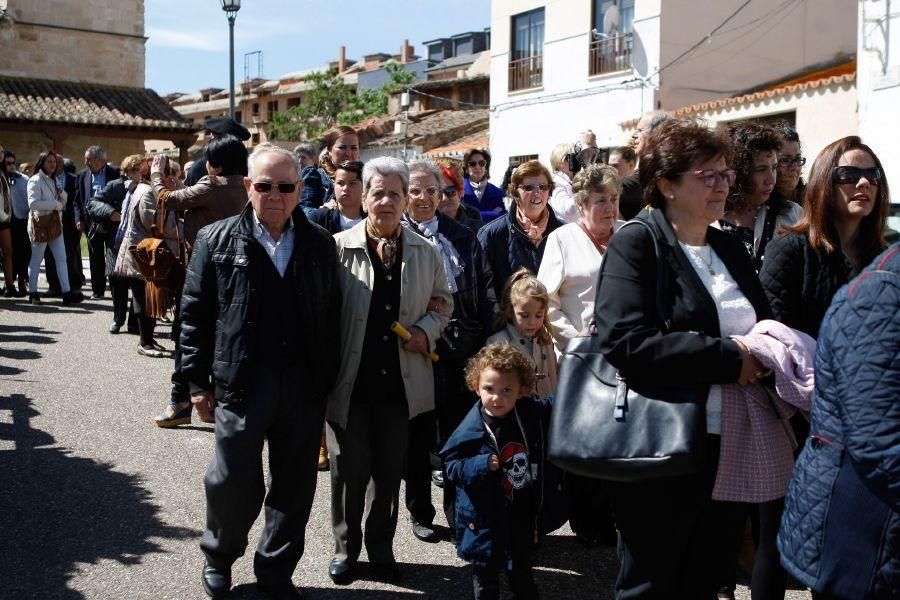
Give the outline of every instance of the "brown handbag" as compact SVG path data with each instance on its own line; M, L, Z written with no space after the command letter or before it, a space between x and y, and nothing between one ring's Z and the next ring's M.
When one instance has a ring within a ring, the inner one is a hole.
M44 243L54 240L62 234L62 229L60 217L58 211L54 210L47 215L40 215L33 211L30 216L32 227L32 239L34 243Z
M157 206L151 227L150 236L135 245L130 246L128 250L134 259L138 270L146 281L145 289L146 311L147 316L153 318L163 318L168 310L174 306L179 291L184 284L185 268L180 257L170 250L164 237L165 225L168 215L165 198Z

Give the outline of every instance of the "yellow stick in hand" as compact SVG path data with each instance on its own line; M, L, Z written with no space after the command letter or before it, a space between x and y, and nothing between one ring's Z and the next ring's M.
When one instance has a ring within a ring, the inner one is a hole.
M391 325L390 328L402 341L407 342L412 338L412 334L398 322L394 321ZM428 357L434 362L439 361L439 356L433 352L429 352Z

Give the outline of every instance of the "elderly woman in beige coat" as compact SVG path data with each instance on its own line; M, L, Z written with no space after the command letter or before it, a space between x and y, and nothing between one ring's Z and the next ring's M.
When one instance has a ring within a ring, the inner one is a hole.
M327 411L327 443L330 456L333 530L335 541L335 554L328 573L337 584L350 582L364 541L375 578L393 582L401 576L391 548L397 523L400 482L404 472L409 419L434 408L434 388L432 367L429 356L452 312L453 302L439 251L419 235L399 225L408 199L409 173L405 164L397 159L384 157L368 161L363 172L365 221L335 236L341 271L339 278L344 301L340 330L342 362L335 389L329 395ZM412 335L403 343L390 327L396 320ZM363 537L362 517L367 508L368 515Z

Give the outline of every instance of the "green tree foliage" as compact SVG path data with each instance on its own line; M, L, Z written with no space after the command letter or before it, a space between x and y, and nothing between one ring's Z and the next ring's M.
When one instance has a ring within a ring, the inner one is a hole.
M268 128L268 138L286 140L314 139L334 125L351 125L367 118L384 115L388 113L388 98L391 93L401 89L413 81L414 75L398 63L389 63L385 68L391 80L378 90L368 89L358 90L343 81L334 69L309 75L303 80L313 85L300 104L272 115Z

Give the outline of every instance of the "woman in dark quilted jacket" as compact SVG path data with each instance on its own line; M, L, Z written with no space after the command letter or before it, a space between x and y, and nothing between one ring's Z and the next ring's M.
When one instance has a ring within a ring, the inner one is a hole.
M805 192L803 216L796 225L786 228L787 234L773 240L768 247L760 276L776 320L815 337L835 293L885 248L884 234L889 206L889 195L882 165L875 153L856 136L849 136L833 142L818 155L811 168L809 184Z
M812 588L814 600L883 600L900 598L900 455L897 441L900 437L900 244L894 244L855 280L836 295L821 327L816 360L816 381L811 417L811 435L799 458L788 491L778 542L784 567L798 580Z

